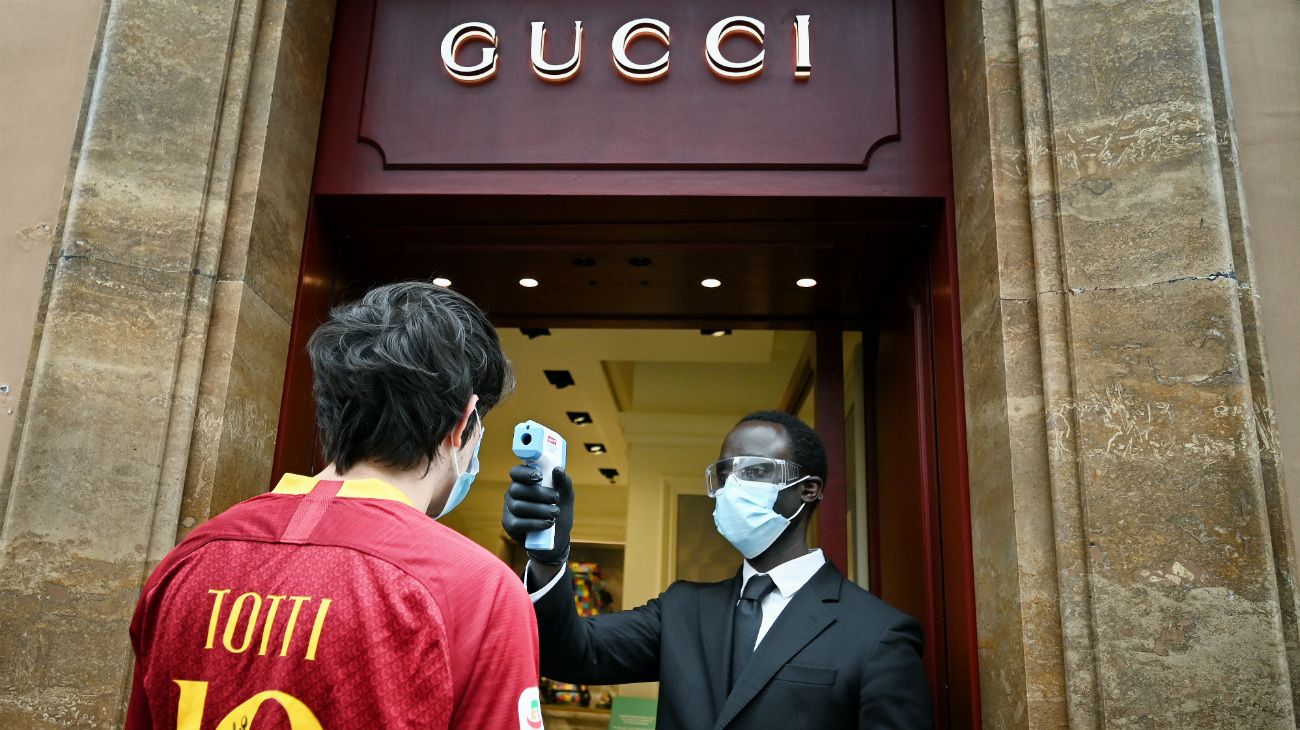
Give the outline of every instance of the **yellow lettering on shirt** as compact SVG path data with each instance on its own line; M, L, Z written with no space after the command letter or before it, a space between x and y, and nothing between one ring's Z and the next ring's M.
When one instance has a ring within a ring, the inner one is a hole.
M273 699L282 707L292 730L323 730L321 723L308 706L290 694L276 689L259 692L237 706L215 724L217 728L237 727L249 728L262 704ZM202 681L173 680L180 688L177 718L177 730L201 730L204 715L209 683Z
M287 597L283 595L269 595L265 598L270 602L267 612L258 656L266 656L269 641L272 633L279 603Z
M316 654L320 637L328 610L332 602L330 598L323 598L314 622L305 658L309 661L314 661Z
M212 649L214 646L215 635L220 611L225 595L231 592L231 589L218 590L214 589L209 589L208 593L215 596L206 639L205 649Z
M287 655L288 650L291 643L302 603L311 601L311 597L307 596L292 596L288 599L294 603L285 632L281 650L279 656L283 657Z
M224 629L221 633L221 644L229 653L240 654L249 651L260 626L260 640L257 651L257 656L267 656L277 629L283 629L278 657L287 657L294 641L298 622L304 605L316 600L311 596L263 595L254 591L246 591L229 603L224 600L234 589L208 589L213 599L204 648L208 651L216 646L218 629L224 618ZM309 637L303 655L307 661L314 661L320 649L320 644L329 611L333 602L331 598L321 597L318 602ZM279 607L286 599L292 604L287 619L282 620Z
M252 592L246 592L238 597L232 606L223 637L223 644L227 650L233 653L242 653L249 648L260 614L262 599L259 594ZM237 648L231 644L240 619L244 602L250 597L253 601L252 608L248 618L242 644Z

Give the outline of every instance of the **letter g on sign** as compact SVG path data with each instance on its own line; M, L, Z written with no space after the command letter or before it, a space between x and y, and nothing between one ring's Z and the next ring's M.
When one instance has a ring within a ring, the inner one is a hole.
M487 81L495 75L498 66L497 35L493 26L478 22L469 22L454 27L444 37L441 47L441 54L444 67L452 78L463 84L477 84ZM490 45L482 50L481 62L471 65L465 65L458 62L457 55L462 45L471 40L485 41Z

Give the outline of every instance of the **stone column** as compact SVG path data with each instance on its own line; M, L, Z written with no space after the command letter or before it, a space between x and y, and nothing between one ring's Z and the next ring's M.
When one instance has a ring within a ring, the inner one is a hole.
M183 530L269 482L270 453L278 409L333 13L330 0L212 0L202 3L149 0L115 0L109 7L65 217L47 276L46 298L21 429L0 493L7 501L0 543L0 727L119 727L131 663L127 627L141 581Z
M1056 0L949 2L950 66L983 702L986 727L1295 727L1292 668L1296 633L1294 575L1264 360L1219 43L1217 5L1211 0L1133 0L1105 3Z

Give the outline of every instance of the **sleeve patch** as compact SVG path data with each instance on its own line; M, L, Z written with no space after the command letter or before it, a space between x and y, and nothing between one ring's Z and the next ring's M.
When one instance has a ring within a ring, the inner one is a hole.
M543 726L539 691L537 687L529 687L522 692L518 701L518 714L520 730L541 730Z

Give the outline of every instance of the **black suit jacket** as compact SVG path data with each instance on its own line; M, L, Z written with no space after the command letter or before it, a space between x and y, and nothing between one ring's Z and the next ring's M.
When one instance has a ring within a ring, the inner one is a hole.
M921 657L922 635L918 623L846 579L828 562L787 604L728 693L734 607L739 598L741 575L719 583L676 582L657 598L633 610L587 618L577 617L569 575L535 603L539 629L542 674L557 681L586 684L660 681L657 727L661 730L704 730L776 728L780 730L831 730L837 728L922 729L931 727L931 701Z

